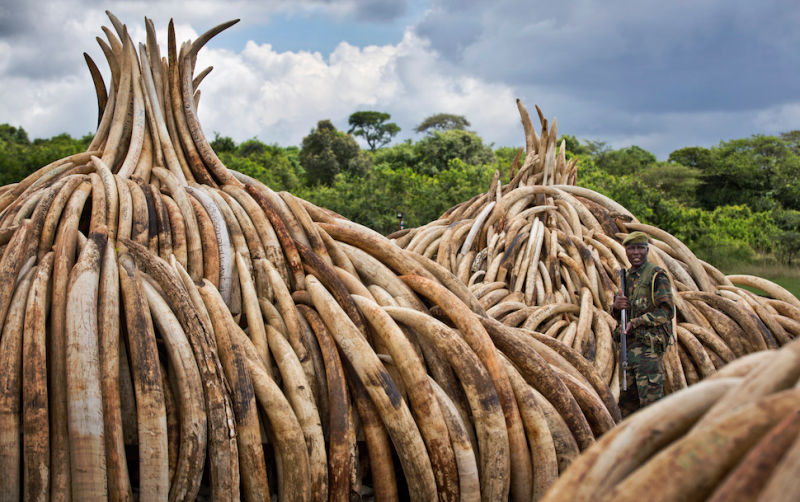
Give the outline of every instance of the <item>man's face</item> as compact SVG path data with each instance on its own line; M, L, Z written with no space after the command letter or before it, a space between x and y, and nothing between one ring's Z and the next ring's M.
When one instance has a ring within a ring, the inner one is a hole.
M649 249L647 244L634 244L626 246L626 254L631 266L635 269L642 265L646 261Z

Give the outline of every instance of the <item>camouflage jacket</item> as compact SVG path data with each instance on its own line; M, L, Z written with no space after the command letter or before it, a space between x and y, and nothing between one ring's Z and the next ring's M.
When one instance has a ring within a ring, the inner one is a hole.
M625 294L629 299L629 317L632 327L632 342L637 342L649 347L657 353L663 353L666 348L674 339L672 331L672 318L674 314L674 302L670 282L665 271L648 261L636 270L628 269L626 273L626 289ZM618 317L618 312L613 313Z

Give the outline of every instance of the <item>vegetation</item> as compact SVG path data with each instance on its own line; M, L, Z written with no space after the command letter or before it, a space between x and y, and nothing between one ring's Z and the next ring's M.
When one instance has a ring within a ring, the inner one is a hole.
M613 150L600 141L583 141L564 135L569 157L578 157L578 183L614 198L644 222L663 228L685 242L698 256L728 272L768 269L783 272L761 275L791 282L800 280L790 269L800 255L800 130L773 136L760 135L727 141L709 148L692 146L673 151L665 162L636 145ZM217 133L211 145L227 166L255 178L275 189L289 191L386 234L398 228L397 213L403 213L406 226L417 226L436 219L448 208L486 190L497 169L506 179L517 148L486 146L478 134L464 129L470 122L458 115L439 114L426 118L415 130L427 133L416 142L409 140L385 147L395 134L388 113L356 112L350 116L351 133L339 132L328 119L319 121L302 142L302 147L270 145L253 138L240 143ZM74 139L65 134L46 139L29 139L24 129L0 124L0 185L12 184L49 162L86 149L92 136ZM361 150L353 135L363 136L371 150Z
M451 130L453 129L464 130L470 126L470 122L463 116L445 113L438 113L428 117L415 128L415 132L419 133L426 132L431 133L436 130L441 131Z
M362 137L368 144L370 151L373 151L388 144L391 140L401 129L397 124L387 121L391 118L391 114L375 111L359 111L350 115L348 122L351 127L347 133Z
M800 159L797 140L800 132L794 131L778 136L755 135L749 138L731 140L710 148L696 147L682 148L671 153L667 162L658 162L652 154L635 146L612 151L597 143L583 145L578 142L579 158L579 183L610 196L625 206L641 220L665 229L685 242L703 259L729 270L751 266L758 261L789 266L800 256Z
M369 168L369 158L362 154L358 145L351 135L338 131L329 120L321 120L317 125L302 141L302 148L299 155L300 164L304 167L306 174L306 182L310 185L330 185L337 173L346 173L358 176L363 176Z

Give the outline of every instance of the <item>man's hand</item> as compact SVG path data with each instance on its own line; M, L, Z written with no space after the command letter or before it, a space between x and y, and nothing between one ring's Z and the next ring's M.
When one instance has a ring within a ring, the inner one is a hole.
M625 310L629 308L629 302L626 296L619 295L614 296L614 302L613 306L615 310Z
M628 321L626 324L624 332L626 336L630 334L633 327L632 326L632 322Z

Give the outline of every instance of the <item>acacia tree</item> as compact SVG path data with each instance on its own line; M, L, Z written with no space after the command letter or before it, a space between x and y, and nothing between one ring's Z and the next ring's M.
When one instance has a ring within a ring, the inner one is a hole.
M470 126L470 122L463 116L459 115L444 113L439 113L430 116L423 120L415 129L416 133L426 132L431 133L436 130L441 131L454 130L464 130Z
M389 143L394 136L402 129L393 122L387 122L391 119L391 114L375 111L360 111L351 114L348 121L350 126L348 132L354 135L363 137L372 152Z

